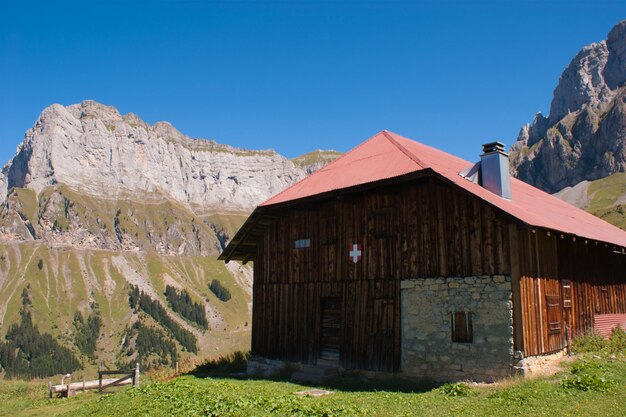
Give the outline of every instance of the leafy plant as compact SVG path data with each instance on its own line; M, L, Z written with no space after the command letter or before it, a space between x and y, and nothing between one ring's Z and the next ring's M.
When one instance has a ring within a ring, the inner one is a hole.
M565 388L572 389L576 389L582 391L591 391L589 390L605 392L611 387L611 383L605 378L597 375L585 374L579 374L566 377L561 381L561 385Z
M573 351L576 353L593 353L607 355L623 353L626 353L626 331L619 327L614 328L609 339L607 339L596 333L590 334L574 339L573 344Z
M574 339L572 343L572 351L575 353L594 353L600 351L606 347L606 339L597 333L591 333Z
M626 353L626 331L619 326L614 328L612 332L611 336L608 342L607 347L609 353Z
M439 392L448 397L464 397L468 396L472 394L472 390L467 384L458 382L456 383L447 383L439 388Z
M598 361L588 361L583 359L576 363L570 370L570 375L564 378L561 382L561 386L568 389L574 389L582 391L599 391L603 392L608 390L614 384L606 377L607 373L606 367Z

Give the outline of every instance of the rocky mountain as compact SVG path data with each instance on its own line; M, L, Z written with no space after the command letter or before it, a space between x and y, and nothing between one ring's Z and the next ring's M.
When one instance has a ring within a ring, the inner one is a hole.
M4 168L0 177L0 199L6 208L0 215L0 239L11 241L40 241L53 246L71 246L84 249L123 250L154 250L162 255L215 256L245 216L259 203L306 175L307 166L299 166L273 151L252 151L219 144L214 141L188 138L167 122L159 122L152 126L133 114L121 115L115 108L92 101L86 101L80 104L64 107L56 104L45 109L18 148L16 155Z
M252 151L185 136L165 121L151 125L132 114L121 115L115 108L91 101L69 106L53 105L44 110L0 175L0 341L11 325L19 322L24 308L28 307L34 323L74 350L87 368L98 362L114 367L137 359L154 364L171 363L174 351L178 358L213 356L248 347L251 298L251 266L216 261L218 253L256 205L316 169L336 152L317 151L293 162L271 150ZM96 333L96 351L84 355L85 329ZM94 326L98 315L102 327ZM80 325L82 316L90 325Z
M167 122L160 122L151 126L133 114L121 115L115 108L90 101L79 104L66 107L56 104L45 109L33 127L29 130L15 157L3 170L0 185L0 199L4 198L8 190L15 187L32 189L37 195L46 187L60 183L86 194L98 197L122 198L139 193L161 199L165 197L181 203L220 212L249 212L256 204L305 176L305 170L273 151L253 151L235 148L208 140L192 139L182 134Z
M587 180L596 180L626 169L626 20L622 20L610 31L606 40L586 46L576 55L564 71L555 90L548 117L538 113L532 123L522 127L517 140L511 148L511 168L512 174L527 182L552 193Z

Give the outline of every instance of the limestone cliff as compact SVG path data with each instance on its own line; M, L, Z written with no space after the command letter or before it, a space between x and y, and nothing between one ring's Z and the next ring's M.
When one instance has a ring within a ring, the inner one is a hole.
M517 140L511 148L511 168L512 174L529 183L550 192L555 192L585 180L593 180L605 177L614 173L626 171L626 47L626 20L622 20L610 31L606 40L586 46L574 58L564 71L555 90L548 118L538 113L531 124L522 127Z
M5 200L9 189L14 187L32 189L37 194L50 185L64 184L75 190L95 197L122 198L133 196L145 199L152 197L172 199L180 203L217 212L248 212L260 202L305 176L306 171L272 150L258 151L240 149L203 139L193 139L182 134L166 121L150 125L133 114L121 115L115 108L90 101L79 104L66 107L56 104L44 110L35 124L27 133L15 156L3 169L0 184L0 202Z
M44 110L0 175L0 242L42 242L50 246L119 251L136 251L155 250L161 255L205 256L218 254L248 213L258 204L313 171L338 154L334 152L316 151L315 156L295 158L296 164L271 150L260 151L241 149L202 139L193 139L182 134L166 121L150 125L133 114L122 115L114 108L91 101L66 107L56 104Z

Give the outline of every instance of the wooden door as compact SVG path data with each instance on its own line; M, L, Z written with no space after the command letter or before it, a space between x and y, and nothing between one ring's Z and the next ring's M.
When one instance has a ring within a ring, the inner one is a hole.
M374 300L374 307L372 329L370 336L371 351L373 356L370 366L372 370L391 372L395 370L395 323L395 300L391 298L379 299Z
M333 366L338 366L340 358L341 321L341 299L338 297L327 297L321 299L320 337L320 342L318 364L323 364Z
M547 329L548 351L553 352L562 349L565 345L564 335L565 336L563 321L563 316L562 311L561 298L557 291L546 294L545 298L546 302L546 311L547 315L546 319L547 323Z

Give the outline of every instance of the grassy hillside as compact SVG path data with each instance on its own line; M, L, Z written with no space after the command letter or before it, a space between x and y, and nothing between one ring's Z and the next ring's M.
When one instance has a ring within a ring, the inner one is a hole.
M221 251L224 241L234 234L247 216L242 213L231 213L221 214L201 213L196 209L158 195L132 196L116 196L112 198L96 197L77 192L63 184L44 189L37 195L31 189L12 189L0 213L0 229L6 240L30 240L43 241L55 245L114 250L145 250L152 249L164 255L217 255Z
M625 230L626 230L626 173L617 173L608 177L591 182L588 191L588 195L590 200L589 211L593 214Z
M297 166L305 169L309 168L313 168L312 171L320 168L342 155L340 152L332 150L317 150L301 155L290 160Z
M213 257L191 257L165 256L152 252L119 252L65 248L51 248L41 243L23 243L19 244L0 244L0 335L4 335L10 324L18 322L22 290L29 285L32 304L33 320L42 331L49 332L68 345L72 345L74 329L72 319L77 311L86 316L96 304L105 325L98 341L97 361L112 365L117 358L125 329L137 319L128 302L130 284L137 286L167 307L168 303L163 295L166 285L185 288L195 301L205 306L210 325L208 331L203 331L168 309L169 314L193 332L198 339L200 357L220 355L235 349L244 349L248 346L251 296L249 289L243 283L248 272L242 268L238 276L227 269L224 264ZM225 303L216 298L208 286L212 279L219 279L234 297Z
M582 208L614 225L626 230L626 173L617 173L607 177L590 182L585 181L573 187L560 191L556 195L568 202Z

